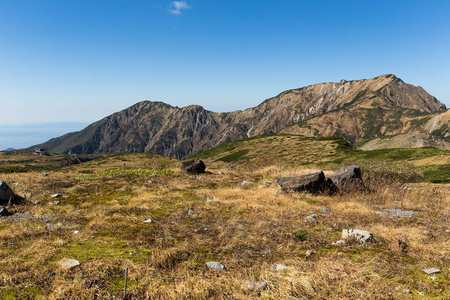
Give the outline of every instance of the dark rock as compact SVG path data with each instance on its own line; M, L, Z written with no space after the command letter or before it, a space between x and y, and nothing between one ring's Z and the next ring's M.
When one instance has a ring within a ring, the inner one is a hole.
M8 204L11 198L11 201L13 201L15 197L13 190L7 185L4 181L0 180L0 205L8 205Z
M362 178L361 171L359 166L354 165L352 166L346 166L341 168L336 172L334 174L330 175L327 181L330 185L335 187L339 189L343 187L344 185L358 183L362 183Z
M322 192L325 188L326 184L325 177L324 173L321 171L316 173L305 175L297 176L299 177L281 178L277 179L277 183L281 186L284 191L307 191L313 193L317 193Z
M3 206L0 206L0 216L8 216L9 214L8 210Z
M191 174L196 174L205 173L206 166L203 161L199 160L186 160L180 162L180 168L181 172Z

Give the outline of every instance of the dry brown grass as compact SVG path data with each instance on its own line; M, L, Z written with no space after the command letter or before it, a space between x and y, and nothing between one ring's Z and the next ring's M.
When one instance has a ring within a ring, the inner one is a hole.
M156 177L120 176L108 178L91 177L87 180L74 180L78 173L51 172L47 178L38 173L8 174L1 177L19 194L26 197L27 203L9 209L18 216L21 212L25 219L0 218L0 299L119 299L123 292L125 264L129 266L128 299L306 299L377 299L442 298L450 296L449 285L450 234L444 230L449 229L450 186L423 184L408 185L409 189L394 182L388 185L379 181L371 181L366 188L333 195L312 195L305 193L281 193L275 178L311 173L317 169L287 168L280 164L260 163L256 166L241 165L234 168L208 169L212 173L193 176L176 174ZM364 245L352 242L342 248L331 246L332 241L339 240L343 228L356 228L372 231L376 242ZM412 218L387 217L377 212L384 208L399 208L421 211ZM388 250L388 243L399 238L407 242L409 250L405 255ZM62 270L58 262L68 258L79 259L81 265L71 270ZM262 291L247 289L245 280L264 281L269 285ZM420 270L434 266L443 271L432 281ZM220 261L227 271L208 270L206 261ZM301 229L309 232L304 241L296 240L293 234ZM318 214L318 223L310 224L303 221L311 213ZM289 269L274 272L271 267L277 263L285 264ZM62 192L64 198L52 199L49 195ZM305 256L306 250L314 250L313 256ZM413 294L402 294L402 289L409 289ZM189 208L194 210L194 216L188 216ZM55 200L61 201L61 205L52 205ZM143 223L150 217L154 223ZM95 171L95 163L88 167ZM326 206L330 212L322 211Z

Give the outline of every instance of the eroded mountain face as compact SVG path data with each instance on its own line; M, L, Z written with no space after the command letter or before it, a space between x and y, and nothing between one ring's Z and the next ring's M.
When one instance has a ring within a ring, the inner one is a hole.
M241 111L226 113L214 113L196 105L179 108L160 102L143 101L90 125L82 131L70 134L51 140L43 145L52 152L69 153L104 153L151 152L181 158L197 153L220 144L251 136L274 133L282 131L310 135L328 136L338 134L353 142L383 134L387 134L403 126L402 120L404 111L410 112L412 118L445 109L444 105L420 87L407 84L393 75L384 75L372 79L352 81L342 81L338 83L323 83L283 92L277 96L266 100L258 106ZM364 129L373 125L370 120L376 118L394 118L378 131Z

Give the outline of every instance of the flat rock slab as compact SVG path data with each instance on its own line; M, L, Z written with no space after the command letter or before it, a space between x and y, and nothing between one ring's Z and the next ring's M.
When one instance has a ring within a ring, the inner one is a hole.
M221 263L217 262L207 262L206 264L208 268L221 271L225 271L226 269Z
M64 269L69 270L81 264L80 263L78 260L73 259L69 259L64 261L61 264L61 268Z
M323 191L326 185L325 176L321 170L320 172L295 177L285 178L281 178L277 179L277 182L281 187L284 191L293 191L297 192L302 191L307 191L313 193L317 193Z
M247 280L246 282L245 280L245 285L248 289L253 290L263 290L267 288L267 283L263 281L260 281L256 282L251 280Z
M285 270L283 269L288 269L288 267L282 264L275 264L272 269L272 270L276 272L276 271Z
M388 216L400 217L405 218L410 218L414 216L416 214L421 213L416 211L410 210L405 210L399 209L389 208L387 209L383 209L377 212L379 213Z
M434 268L431 268L427 269L423 269L423 273L424 272L429 275L432 274L440 273L441 271L438 269Z

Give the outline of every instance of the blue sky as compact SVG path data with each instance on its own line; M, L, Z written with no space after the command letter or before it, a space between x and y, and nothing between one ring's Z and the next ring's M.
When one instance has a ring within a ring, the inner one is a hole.
M2 113L0 124L44 123L65 121L78 122L92 122L143 100L158 100L180 107L196 103L214 111L230 111L254 106L284 90L322 82L368 78L392 72L408 83L421 86L450 107L450 1L388 0L366 1L340 0L320 1L281 0L275 1L257 0L190 0L184 1L140 0L0 0L0 102Z

